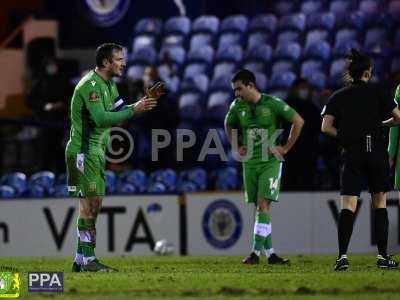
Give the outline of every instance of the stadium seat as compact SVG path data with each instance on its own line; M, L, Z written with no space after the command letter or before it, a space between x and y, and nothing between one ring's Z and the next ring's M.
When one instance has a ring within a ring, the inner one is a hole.
M325 88L325 87L327 83L327 79L325 73L318 71L316 71L316 72L308 74L304 78L308 80L313 87L320 88L320 89Z
M162 23L161 19L157 18L145 18L138 21L135 27L135 33L136 35L143 34L150 34L159 35L162 31Z
M177 180L177 176L176 172L172 169L162 169L153 172L150 174L149 179L150 184L149 189L153 187L157 189L155 184L158 183L162 183L165 187L165 191L168 192L175 192L176 190Z
M233 75L229 74L224 73L226 74L222 74L219 76L214 76L210 83L209 90L211 92L218 90L227 90L225 91L231 90L231 80L232 76Z
M322 11L324 7L324 5L323 1L317 0L309 0L305 1L301 1L300 10L300 12L306 14L304 15L308 15L314 13L318 13Z
M68 197L69 193L68 192L68 188L66 184L56 184L54 188L54 196L57 197Z
M199 191L195 183L187 181L183 181L178 187L178 192L183 193L191 193Z
M161 63L167 60L179 66L183 64L185 60L185 58L186 52L184 48L179 46L172 46L168 47L164 47L160 50L158 58L159 62Z
M388 14L393 20L398 21L400 20L400 0L391 0L387 6L387 10Z
M285 44L292 43L298 43L302 42L301 35L301 33L295 30L285 30L279 32L276 39L276 43L277 47L278 47Z
M324 62L318 59L317 60L313 59L309 59L311 60L304 60L301 66L301 69L300 73L302 78L306 78L310 77L313 73L318 72L323 72L325 68L324 63Z
M266 44L264 44L253 47L247 49L245 55L245 60L246 62L253 61L261 61L265 63L269 62L272 58L272 54L273 52L271 46L270 46Z
M304 53L304 58L309 59L319 59L325 61L326 61L330 60L331 56L331 47L329 43L325 41L320 41L309 45L305 48Z
M146 69L146 65L132 65L127 67L126 76L130 79L135 81L136 80L140 80L143 78L145 67Z
M134 185L130 183L119 183L121 184L117 184L116 191L117 194L126 195L132 194L136 194L137 193L137 189L136 189L135 185Z
M358 41L359 39L357 30L353 28L343 28L345 29L340 29L336 32L334 40L334 47L335 47L340 44L346 43L350 41Z
M287 0L282 0L278 1L273 1L272 3L273 5L272 10L275 15L282 16L290 14L296 11L297 9L297 1Z
M274 53L274 58L277 59L290 59L296 61L301 57L301 53L302 51L301 46L297 43L289 43L287 44L283 44L278 46Z
M194 77L187 77L182 80L180 88L180 91L185 93L190 92L195 92L204 94L207 92L209 84L209 80L207 76L203 74L201 74Z
M10 186L6 185L0 185L0 198L3 199L13 198L16 197L16 193L14 189Z
M205 45L212 46L214 39L214 35L209 33L197 33L193 35L192 35L190 39L190 43L189 49L196 49Z
M241 46L237 45L233 45L233 46L225 48L219 48L216 54L215 61L213 62L228 62L239 63L242 59L243 55L243 51Z
M272 75L274 73L280 73L289 71L291 72L295 72L296 70L296 66L295 62L287 59L276 60L272 65L271 70Z
M268 68L267 64L261 61L249 61L251 62L246 62L243 64L243 68L248 70L254 73L257 72L267 72Z
M117 180L116 174L112 171L110 170L106 170L105 173L106 190L106 194L112 194L115 192Z
M218 77L222 77L220 76L226 75L230 77L233 75L237 68L237 64L233 62L219 62L221 63L216 63L213 69L213 78Z
M287 89L277 88L275 88L271 87L268 92L269 92L269 94L274 96L278 98L283 100L287 98L288 93Z
M219 123L222 123L228 110L230 101L232 100L232 94L226 91L217 91L212 93L211 93L208 98L207 107L207 116L209 120L215 121Z
M157 55L155 49L151 48L140 48L142 49L135 50L132 54L129 60L129 63L132 64L151 65L155 64L157 59Z
M21 172L12 172L14 173L10 173L3 175L0 179L0 185L3 186L8 186L12 188L13 190L13 196L19 197L20 196L25 195L23 194L27 191L28 185L28 183L27 178L25 174ZM5 192L9 189L5 188Z
M344 75L346 64L346 59L342 58L332 60L329 73L330 80L330 84L332 87L336 87L341 85L342 83L343 73Z
M242 44L242 34L237 32L227 32L222 34L221 34L218 40L218 49L224 49L228 48L232 46L237 46Z
M29 187L31 195L36 197L42 197L45 195L50 195L54 193L55 174L53 172L47 171L42 171L34 174L30 177L29 182ZM43 193L42 195L42 191L43 189Z
M158 194L162 194L167 192L167 188L163 183L159 182L156 182L149 184L147 191L149 193Z
M360 44L357 41L353 40L346 40L344 41L339 43L335 45L335 46L333 49L333 57L337 57L336 58L340 57L344 57L349 53L350 49L354 48L355 49L360 50L361 48Z
M270 14L266 14L262 15L259 15L252 18L249 25L249 32L253 33L254 32L260 32L272 34L276 31L278 23L278 19L274 15Z
M221 191L232 190L237 189L239 186L239 178L237 169L232 167L228 167L217 171L216 188Z
M200 33L198 32L206 33L217 34L219 30L219 28L220 22L218 18L214 16L203 15L195 19L192 24L192 33Z
M203 110L203 105L202 101L201 96L199 93L195 93L191 92L192 93L183 93L179 98L179 110L180 116L182 120L193 121L197 121L201 118Z
M192 63L187 65L186 65L183 72L183 78L194 77L198 76L199 75L208 73L209 69L209 65L205 63Z
M370 48L376 45L383 45L388 44L387 36L387 32L385 28L377 27L373 28L371 28L366 31L364 41L364 48Z
M248 26L248 19L246 16L242 15L233 15L227 17L222 20L220 28L220 33L230 32L246 33Z
M381 12L381 9L382 1L376 0L361 0L359 3L359 5L358 10L364 13L369 14L377 14Z
M285 30L295 30L301 32L303 32L305 28L306 22L306 17L304 14L300 13L295 13L297 14L285 15L280 19L279 24L279 29L280 31Z
M329 42L329 36L330 34L328 30L322 29L314 29L307 32L304 47L306 48L310 46L311 44L323 42Z
M156 37L152 35L144 34L136 36L135 35L134 41L133 39L132 50L133 52L143 48L156 48Z
M256 72L255 71L256 83L258 88L263 92L265 92L267 90L268 84L267 78L265 74L264 73Z
M332 1L331 1L329 6L329 10L337 15L345 15L352 11L352 1L346 0L334 0Z
M180 192L187 192L202 191L206 190L207 186L207 180L208 182L207 174L206 170L202 168L194 168L186 170L185 170L180 173L179 178L179 184L178 184Z
M272 44L272 37L270 33L264 32L254 32L249 34L247 42L247 48L251 48L256 47L260 45L267 44Z
M30 185L29 190L29 196L33 198L42 198L48 196L48 193L47 195L46 190L43 186L39 185Z
M214 58L214 49L208 45L198 48L191 49L188 54L187 58L187 62L195 62L206 63L208 64L212 62Z
M270 81L270 88L272 89L285 88L289 88L296 79L297 77L295 73L291 72L286 72L282 73L272 73L272 75Z
M309 30L317 29L328 30L328 31L333 29L335 25L335 14L331 12L323 12L321 13L313 13L307 16L306 24L306 28Z
M184 45L186 38L190 31L191 22L189 18L182 16L177 17L173 17L167 20L164 27L164 35L162 41L162 46L169 46L171 45L180 46Z
M129 190L132 190L132 187L128 186L129 185L133 186L133 190L135 190L131 193L142 193L146 191L147 185L147 178L146 174L143 170L137 169L133 169L135 170L128 170L123 172L119 174L117 182L117 191L123 193L123 194L128 193ZM126 192L121 192L121 190L125 191Z

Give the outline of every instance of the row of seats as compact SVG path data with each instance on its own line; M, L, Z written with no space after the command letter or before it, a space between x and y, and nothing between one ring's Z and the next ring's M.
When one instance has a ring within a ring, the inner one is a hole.
M119 174L109 170L105 171L106 185L106 194L111 195L128 195L148 193L154 194L173 193L182 193L204 191L210 188L214 188L218 191L239 189L240 185L239 176L237 169L233 167L226 167L210 173L201 168L192 168L178 173L174 170L170 169L163 169L155 171L148 175L144 171L139 169L126 171ZM24 197L38 198L49 197L68 197L68 192L65 173L57 176L53 173L48 171L43 171L34 174L28 178L24 173L18 172L3 175L0 179L0 199ZM213 181L212 185L209 181Z

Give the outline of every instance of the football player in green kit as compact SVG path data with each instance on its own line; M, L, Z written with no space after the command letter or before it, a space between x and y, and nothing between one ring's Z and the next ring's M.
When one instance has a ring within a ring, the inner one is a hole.
M118 93L116 85L112 78L116 76L121 76L125 65L125 60L122 46L111 43L107 43L98 47L96 51L96 68L84 76L79 82L76 87L71 101L70 112L71 123L70 136L65 152L68 182L68 191L71 196L79 197L79 214L77 222L78 244L74 263L72 268L73 272L86 271L116 271L115 269L107 266L99 261L95 256L96 234L96 220L102 204L102 199L105 194L105 151L109 140L110 130L112 126L153 108L157 105L157 100L164 92L164 85L160 82L146 91L146 96L132 105L125 105Z
M247 70L240 70L233 76L232 87L236 98L231 105L225 119L225 129L234 151L242 158L244 188L245 192L245 201L256 205L256 217L254 227L253 250L249 256L242 261L246 264L258 264L260 256L263 250L268 258L268 264L287 264L289 261L276 255L272 246L271 231L271 204L278 201L283 157L293 146L300 135L304 122L300 115L279 98L262 93L257 89L255 75ZM293 123L286 144L276 147L275 140L282 121ZM235 137L235 128L239 132L240 138Z
M389 139L388 151L389 153L389 161L390 167L394 166L395 170L395 179L394 188L398 191L400 191L400 156L399 137L400 139L399 132L400 128L397 126L390 128ZM397 104L400 103L400 85L398 85L396 89L395 94L394 100ZM399 192L399 196L400 198L400 194Z

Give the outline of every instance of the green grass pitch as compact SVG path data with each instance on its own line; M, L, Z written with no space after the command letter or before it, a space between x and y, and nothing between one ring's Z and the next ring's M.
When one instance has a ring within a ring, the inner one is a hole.
M350 270L339 273L331 271L335 256L291 256L291 266L267 266L264 257L260 265L253 266L241 265L241 257L107 257L102 260L112 266L119 268L120 272L116 273L71 273L71 258L25 258L0 258L0 266L7 266L16 268L22 273L21 298L26 299L118 299L256 299L377 299L400 299L400 270L380 270L375 265L375 255L355 255L350 257ZM64 271L64 294L27 293L27 275L28 271Z

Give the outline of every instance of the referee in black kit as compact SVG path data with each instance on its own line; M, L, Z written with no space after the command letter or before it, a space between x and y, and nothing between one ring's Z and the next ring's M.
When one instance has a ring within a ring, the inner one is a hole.
M386 192L390 190L389 162L385 142L383 126L395 126L400 124L400 112L393 100L384 96L384 92L378 86L367 82L371 79L372 65L370 58L353 49L348 56L348 63L345 75L347 86L333 93L323 111L322 132L331 136L338 138L343 148L343 165L341 171L341 209L338 226L339 255L334 268L335 271L346 270L349 265L346 254L352 233L357 201L361 191L364 179L366 179L372 198L372 206L374 210L375 218L374 228L376 233L378 250L377 266L381 268L395 268L399 265L392 257L387 254L388 228L388 216L386 208Z

